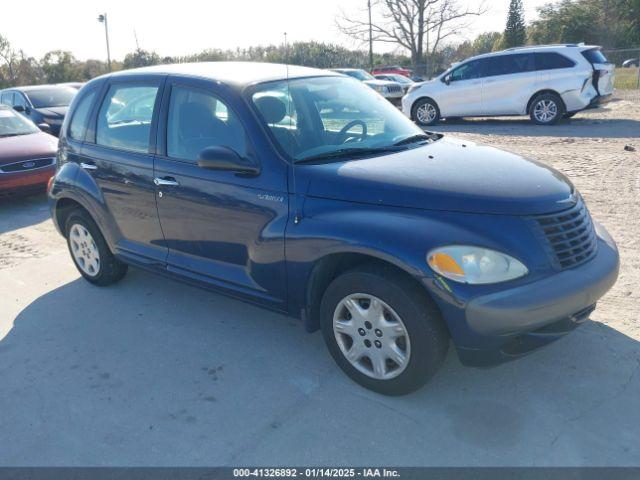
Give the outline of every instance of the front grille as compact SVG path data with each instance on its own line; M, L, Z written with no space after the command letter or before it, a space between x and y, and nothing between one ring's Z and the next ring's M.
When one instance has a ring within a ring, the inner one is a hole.
M12 173L33 170L50 166L55 163L55 158L40 158L42 159L25 160L1 166L0 167L0 173Z
M578 198L576 205L570 208L553 214L534 216L533 219L538 233L546 247L555 267L559 269L567 269L581 264L591 259L596 253L597 244L596 235L590 215L582 199Z
M397 85L392 85L388 87L389 92L392 93L397 93L402 92L402 87Z

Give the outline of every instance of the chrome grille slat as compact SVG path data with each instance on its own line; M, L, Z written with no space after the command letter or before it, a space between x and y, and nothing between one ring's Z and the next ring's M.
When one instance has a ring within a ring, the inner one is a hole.
M50 157L46 158L27 159L0 166L0 173L15 173L29 171L38 169L48 167L55 164L55 157Z
M533 225L540 239L544 244L556 268L560 270L577 266L589 260L596 254L597 239L591 218L583 200L580 197L574 206L560 212L544 215L532 216Z

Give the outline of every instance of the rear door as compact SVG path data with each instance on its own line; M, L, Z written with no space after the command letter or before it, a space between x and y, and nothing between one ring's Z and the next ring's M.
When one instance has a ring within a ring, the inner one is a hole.
M167 253L156 209L153 167L157 111L165 77L136 77L132 75L111 80L102 91L102 101L81 150L82 166L92 177L99 188L104 202L106 222L110 222L109 230L116 233L115 243L117 252L138 263L164 265Z
M444 77L444 85L440 91L441 92L436 99L442 117L453 116L473 116L482 114L482 79L485 63L484 58L467 62L457 67Z
M528 100L535 91L537 76L535 71L534 58L532 53L498 55L486 58L486 66L482 83L482 109L484 115L515 115L524 113Z
M600 49L595 48L581 52L584 57L591 64L594 71L593 80L594 87L599 95L609 95L613 93L615 76L615 65L607 60L607 59Z

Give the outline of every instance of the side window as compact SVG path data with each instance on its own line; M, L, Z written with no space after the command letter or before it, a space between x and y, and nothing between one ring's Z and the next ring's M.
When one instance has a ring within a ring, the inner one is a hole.
M487 65L485 75L486 76L506 75L534 71L534 67L533 54L513 54L509 55L502 55L486 58Z
M25 100L24 95L18 92L15 92L14 96L13 105L16 106L21 106L26 107L27 105L26 98Z
M231 148L243 158L247 158L247 143L246 134L240 122L235 114L224 102L214 95L204 91L192 88L180 86L173 86L171 93L168 115L167 128L167 153L169 157L196 162L201 151L208 147L221 146Z
M290 156L295 156L299 149L299 139L302 133L299 127L299 117L295 102L292 100L290 89L285 85L278 85L271 89L259 91L252 96L252 100L278 143ZM325 122L320 111L323 123Z
M13 105L13 92L3 92L1 96L0 97L0 103L11 106Z
M146 86L138 85L112 85L109 90L101 106L98 116L96 135L96 144L101 145L146 153L149 148L149 139L154 107L158 91L158 86Z
M457 81L475 79L482 77L482 70L484 62L479 60L475 60L464 64L454 69L450 76L450 81Z
M573 61L562 55L554 52L546 52L544 53L536 53L535 56L536 70L546 70L555 69L570 68L576 65Z
M74 112L71 121L68 132L68 136L73 139L80 141L84 140L85 132L86 132L88 119L91 109L91 107L96 96L96 91L94 90L87 94L81 99Z

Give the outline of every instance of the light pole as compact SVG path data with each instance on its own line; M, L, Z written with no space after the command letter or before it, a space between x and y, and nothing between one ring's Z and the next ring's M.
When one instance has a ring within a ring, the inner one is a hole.
M107 53L108 63L108 69L110 73L111 71L111 65L110 50L109 41L108 24L107 13L103 13L105 14L100 14L97 19L99 22L104 23L106 40Z
M371 0L368 0L368 8L369 30L369 55L370 71L372 72L374 67L373 54L373 49L372 26L372 19L371 4Z

